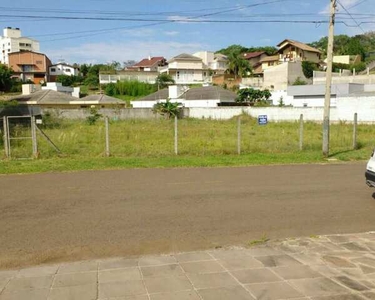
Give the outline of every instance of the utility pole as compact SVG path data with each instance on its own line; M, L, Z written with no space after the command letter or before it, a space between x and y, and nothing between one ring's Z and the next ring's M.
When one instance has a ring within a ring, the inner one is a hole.
M333 52L334 38L335 11L336 10L337 0L330 0L330 13L329 34L328 38L327 59L326 82L326 88L324 108L323 131L323 145L322 149L324 158L329 156L330 125L330 111L331 95L332 73Z

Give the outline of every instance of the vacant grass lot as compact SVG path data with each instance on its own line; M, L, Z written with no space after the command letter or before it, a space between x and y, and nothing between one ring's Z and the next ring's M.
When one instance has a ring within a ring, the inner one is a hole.
M299 152L299 122L270 123L266 126L258 126L256 120L246 116L242 116L242 139L241 144L242 156L237 156L237 119L225 121L189 119L179 120L178 128L179 142L179 156L174 156L174 120L142 120L110 121L110 138L111 158L104 157L105 149L105 132L104 121L100 120L93 126L84 121L76 121L60 120L52 126L46 126L43 130L61 150L63 154L59 156L52 147L38 134L39 160L19 160L3 161L0 167L0 173L35 172L55 170L74 170L137 167L214 166L289 163L307 163L324 161L321 155L322 125L308 122L304 126L304 150ZM375 145L375 126L369 125L359 125L358 130L359 150L352 150L353 125L343 123L331 125L331 158L344 161L367 159ZM12 157L31 157L31 141L12 141ZM13 128L13 136L29 135L24 127L18 126Z

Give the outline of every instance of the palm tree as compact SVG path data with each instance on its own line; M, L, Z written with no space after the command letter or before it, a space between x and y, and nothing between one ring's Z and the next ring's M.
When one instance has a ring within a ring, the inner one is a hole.
M236 80L238 76L242 77L246 76L250 73L252 73L252 68L249 62L246 60L242 58L240 53L233 52L228 55L228 62L229 60L228 66L227 73L232 74L236 77L235 78Z
M157 85L159 91L159 89L162 89L168 87L169 85L173 85L175 82L171 75L164 73L162 73L157 76L155 84Z

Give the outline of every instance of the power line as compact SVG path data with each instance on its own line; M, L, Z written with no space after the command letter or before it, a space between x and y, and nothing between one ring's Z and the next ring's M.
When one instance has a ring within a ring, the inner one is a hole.
M360 26L362 25L358 23L356 19L354 19L354 18L351 14L339 0L337 0L337 2L346 12L356 24L362 31L365 34L366 33L364 29Z
M360 3L355 4L348 8L348 10L349 10L362 4L365 2L369 1L367 0L363 0L359 2Z

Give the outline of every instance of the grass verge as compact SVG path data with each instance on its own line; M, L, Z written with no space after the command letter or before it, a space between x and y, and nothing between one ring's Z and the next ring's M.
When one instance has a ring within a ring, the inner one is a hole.
M223 167L227 166L232 167L259 165L292 164L317 163L328 162L323 158L319 152L306 152L302 153L270 154L259 154L231 155L209 156L202 157L190 156L146 157L106 157L86 158L74 157L27 160L3 160L0 166L0 174L31 173L66 171L97 170L125 169L130 168L164 168L187 167Z

